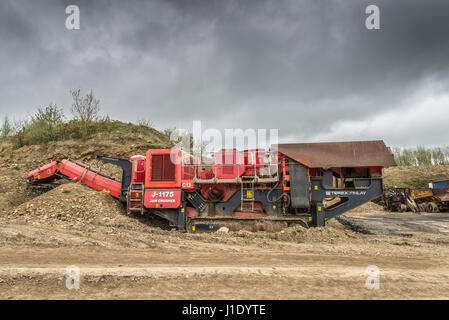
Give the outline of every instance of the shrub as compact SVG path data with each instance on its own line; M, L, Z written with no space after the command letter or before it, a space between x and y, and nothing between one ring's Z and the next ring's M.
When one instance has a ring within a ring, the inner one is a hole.
M435 165L442 165L449 164L449 147L443 147L427 148L423 146L418 146L415 148L393 148L393 152L396 163L400 166L412 166Z
M1 127L0 130L0 136L3 138L10 136L12 133L13 135L13 126L9 120L8 117L9 116L5 116Z
M151 120L145 119L138 119L137 121L137 125L141 127L152 128L153 128L153 124Z
M27 129L30 124L31 123L27 120L22 120L24 121L19 121L15 123L15 133L13 137L12 136L12 140L14 147L19 148L25 145L25 136Z
M34 116L32 116L31 121L25 131L25 136L24 138L25 144L36 144L47 143L51 141L57 141L59 138L59 132L60 127L63 123L64 116L62 109L57 108L57 105L50 105L44 108L43 107L39 108Z

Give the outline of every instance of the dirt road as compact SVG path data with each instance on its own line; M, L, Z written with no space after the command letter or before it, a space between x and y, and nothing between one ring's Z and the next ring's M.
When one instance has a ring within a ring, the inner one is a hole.
M386 213L382 212L377 214L361 215L353 214L349 216L343 216L340 221L348 223L354 228L356 228L361 231L372 232L379 234L406 236L412 236L412 232L423 232L433 234L449 235L449 214L433 214L429 213L411 214L410 212L404 213Z
M389 260L381 255L367 256L348 254L309 254L296 250L287 253L282 251L243 253L193 253L185 254L158 251L153 252L134 250L93 250L33 249L10 250L2 248L1 253L9 261L0 266L0 275L2 280L0 297L4 299L39 299L43 298L60 299L86 298L165 299L340 299L400 298L449 298L449 283L448 266L442 259L414 258L401 257ZM76 264L81 270L80 290L70 290L66 289L66 266ZM380 290L368 290L365 286L367 276L364 271L369 264L380 267Z
M82 225L65 230L60 225L49 227L42 232L42 224L35 226L17 221L1 224L0 233L4 242L0 250L0 298L7 299L192 299L406 299L414 298L435 299L449 298L449 263L448 236L443 234L431 234L409 230L400 231L414 235L406 237L353 232L334 220L328 227L307 231L307 237L293 239L289 234L301 234L302 230L287 230L277 233L184 234L148 226L134 219L138 227L133 230L96 225L94 233L82 234ZM67 290L66 285L66 269L70 264L80 268L80 290ZM377 266L379 270L379 289L367 289L365 285L369 275L364 272L369 265ZM127 240L130 235L141 241L146 246L139 249ZM353 221L369 219L370 214L348 216ZM321 240L319 234L325 234L325 239ZM50 237L56 241L44 242ZM90 242L81 239L88 237Z

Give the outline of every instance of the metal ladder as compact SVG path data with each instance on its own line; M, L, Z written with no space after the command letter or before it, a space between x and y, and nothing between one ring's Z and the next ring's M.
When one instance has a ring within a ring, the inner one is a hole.
M255 204L254 196L255 196L254 192L255 190L254 186L254 182L248 182L242 181L241 186L241 210L243 211L247 211L254 212L254 202ZM249 188L244 186L248 184L251 186ZM249 204L250 206L249 208L244 204Z
M127 198L127 203L128 213L133 212L140 212L143 216L144 210L144 184L142 183L131 183L129 188L129 192Z

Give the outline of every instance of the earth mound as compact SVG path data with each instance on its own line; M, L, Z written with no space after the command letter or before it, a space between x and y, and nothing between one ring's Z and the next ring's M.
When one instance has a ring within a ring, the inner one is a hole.
M22 216L26 218L30 218L37 217L41 219L58 219L64 221L85 221L100 220L104 218L114 218L125 213L124 206L118 201L105 192L100 192L89 188L83 185L74 183L68 183L57 187L47 192L24 203L9 211L9 214L15 216Z

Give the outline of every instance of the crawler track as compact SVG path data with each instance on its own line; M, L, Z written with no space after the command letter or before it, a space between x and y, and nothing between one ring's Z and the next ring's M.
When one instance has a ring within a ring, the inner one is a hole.
M257 231L279 231L292 225L298 224L307 228L309 227L307 216L294 216L272 217L273 216L265 217L236 217L216 216L214 217L202 217L190 218L188 219L186 228L187 232L200 232L215 231L222 227L226 227L231 231L245 230L254 232Z

